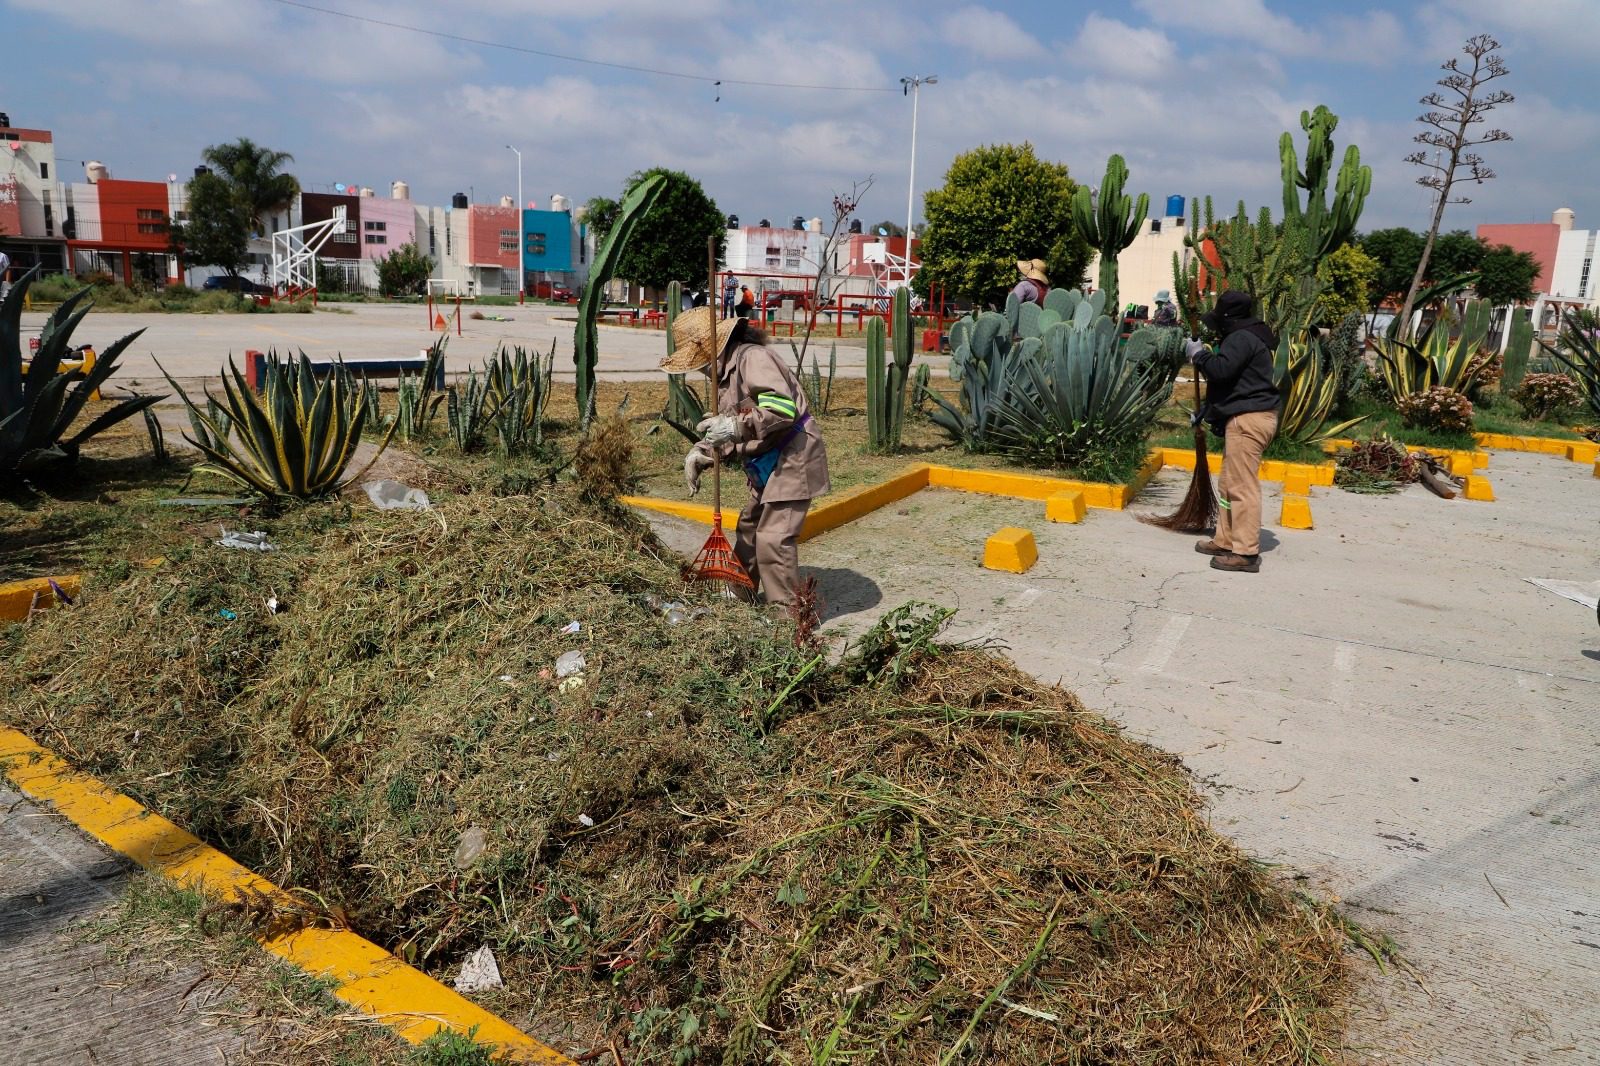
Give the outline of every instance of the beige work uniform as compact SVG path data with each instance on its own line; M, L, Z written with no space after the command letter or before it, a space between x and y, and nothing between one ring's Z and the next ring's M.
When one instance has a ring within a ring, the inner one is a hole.
M750 485L750 501L739 514L734 549L768 604L792 605L799 580L797 542L811 500L830 491L826 452L819 427L809 416L808 401L797 377L776 352L762 345L748 344L739 346L724 362L718 393L718 413L735 416L740 424L739 442L722 446L720 456L732 472L743 473L743 460L782 447L776 467L762 490Z
M1262 498L1259 474L1263 454L1275 434L1278 419L1275 410L1239 413L1228 418L1225 429L1225 446L1219 489L1219 508L1214 543L1241 556L1256 556L1260 550Z

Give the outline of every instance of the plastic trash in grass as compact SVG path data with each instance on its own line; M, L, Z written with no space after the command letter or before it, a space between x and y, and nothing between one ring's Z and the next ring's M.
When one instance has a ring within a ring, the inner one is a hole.
M505 987L493 952L488 945L483 945L465 960L454 984L455 990L461 993L478 993Z
M217 543L225 548L263 552L277 550L268 540L268 535L263 531L244 532L240 531L230 532L220 525L221 536Z
M427 510L431 509L431 502L426 492L420 489L412 488L391 479L382 479L366 483L362 486L373 505L380 510L394 509Z

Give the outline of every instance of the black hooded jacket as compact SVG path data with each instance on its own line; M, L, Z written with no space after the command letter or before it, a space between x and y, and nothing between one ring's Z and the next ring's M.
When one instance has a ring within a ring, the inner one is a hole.
M1204 417L1218 434L1222 434L1229 419L1238 414L1276 410L1280 403L1280 392L1273 382L1274 364L1277 339L1265 323L1255 318L1223 320L1223 338L1216 351L1208 350L1195 357L1194 366L1206 378L1207 388Z

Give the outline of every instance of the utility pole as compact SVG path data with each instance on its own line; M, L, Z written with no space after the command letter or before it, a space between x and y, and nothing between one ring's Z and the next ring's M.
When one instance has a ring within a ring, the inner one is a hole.
M910 172L908 187L908 212L905 230L905 279L908 284L911 276L912 228L914 217L915 189L915 170L918 106L921 84L936 84L938 79L937 75L902 77L903 95L909 94L913 101L913 115L911 137Z
M518 303L523 305L525 298L525 248L526 238L524 233L523 212L522 152L508 143L505 147L513 152L517 158L517 194L515 223L517 252Z

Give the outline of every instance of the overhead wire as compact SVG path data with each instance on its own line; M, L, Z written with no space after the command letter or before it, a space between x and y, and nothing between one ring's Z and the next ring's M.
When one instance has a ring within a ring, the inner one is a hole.
M884 86L814 84L740 79L670 70L564 54L500 41L495 41L343 11L297 0L269 0L281 6L337 17L360 23L394 29L473 46L496 49L573 63L708 84L719 89L725 85L816 91L887 93L894 91L892 87Z

